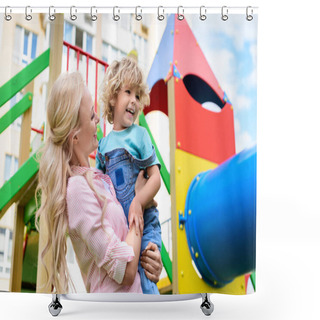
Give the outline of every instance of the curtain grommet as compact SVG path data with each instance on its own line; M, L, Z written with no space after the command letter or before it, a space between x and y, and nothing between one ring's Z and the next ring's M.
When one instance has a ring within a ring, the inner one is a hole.
M52 11L55 12L54 6L50 6L49 9L49 19L50 21L54 21L56 18L56 17L53 13L52 15Z
M73 22L74 21L77 19L77 15L74 13L77 13L77 10L75 6L71 6L70 9L70 18Z
M179 6L177 12L178 16L177 17L178 20L182 21L184 18L184 10L183 6Z
M32 10L30 6L26 6L25 11L25 18L28 22L29 21L32 19L32 15L29 13L32 13Z
M97 16L97 10L95 6L91 7L90 11L91 19L92 21L96 21L98 17ZM93 10L95 7L95 14L93 14Z
M228 10L227 6L223 6L221 9L221 18L223 21L227 21L228 19Z
M158 6L158 17L157 17L159 21L163 21L165 19L163 6ZM160 14L160 8L162 8L162 14Z
M135 18L137 21L141 21L142 19L142 11L141 6L136 6L135 9ZM138 7L140 11L139 15L138 13Z
M251 6L248 6L246 9L246 20L248 21L252 21L253 19L253 10ZM251 9L251 13L249 15L249 9Z
M119 6L115 6L114 8L113 6L113 20L115 21L119 21L120 19L120 14L119 16L120 11L118 7ZM116 15L116 9L118 9L118 13Z
M12 18L13 17L9 14L8 13L10 6L6 6L5 9L5 19L6 21L10 21ZM12 11L10 8L10 13L12 13Z
M200 17L199 17L201 21L203 21L207 19L206 11L207 13L207 11L205 6L201 6L200 9Z

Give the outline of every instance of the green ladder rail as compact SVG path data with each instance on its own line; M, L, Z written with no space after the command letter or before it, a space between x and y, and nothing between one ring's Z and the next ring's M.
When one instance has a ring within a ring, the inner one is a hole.
M139 118L139 122L140 126L144 127L148 132L151 140L156 152L157 157L161 165L160 173L167 190L170 195L170 175L165 165L156 143L154 139L150 129L145 118L145 116L142 112ZM166 272L171 283L172 283L172 262L166 249L162 241L161 250L161 256L164 268L165 268Z
M0 220L4 214L9 207L21 197L25 189L33 179L37 173L39 168L39 164L36 158L36 153L28 159L17 171L11 178L4 183L0 190Z
M24 191L33 180L33 178L38 171L39 166L35 154L28 159L8 181L6 181L0 189L0 218L2 217L8 208L22 196ZM48 49L35 59L28 65L0 87L0 107L1 107L14 96L19 92L44 70L49 66L50 54L50 49ZM31 107L33 99L33 95L29 92L24 95L25 96L6 113L0 118L0 133L1 133L20 116Z
M17 74L13 77L10 80L0 87L0 107L1 107L14 96L20 91L45 69L49 66L50 49L48 49L35 59Z
M0 118L0 134L8 127L20 116L32 106L32 103L33 97L32 93L29 92L16 104L5 114Z

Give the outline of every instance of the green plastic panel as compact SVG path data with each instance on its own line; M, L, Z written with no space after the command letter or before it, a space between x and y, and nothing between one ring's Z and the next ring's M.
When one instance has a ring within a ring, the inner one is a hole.
M0 88L0 107L1 107L14 96L20 91L38 75L45 69L49 66L50 54L50 49L48 49L34 60L2 86Z
M8 127L20 116L27 110L32 106L32 101L33 95L29 92L16 104L5 114L0 118L0 134Z
M256 272L254 271L250 276L253 286L255 292L256 290Z
M162 241L161 252L161 254L162 262L167 274L170 281L172 284L172 263L168 253Z
M10 201L24 186L38 171L39 167L39 163L36 159L36 153L28 159L18 170L11 178L4 183L0 190L0 214L2 210Z

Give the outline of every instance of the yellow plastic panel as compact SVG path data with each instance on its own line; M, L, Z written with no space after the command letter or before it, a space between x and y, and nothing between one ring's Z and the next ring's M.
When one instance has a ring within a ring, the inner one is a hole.
M178 267L178 283L179 293L183 294L194 293L208 293L212 292L234 294L245 294L245 279L243 275L237 278L231 283L222 288L216 289L207 284L201 279L193 266L191 257L188 246L185 230L184 227L182 231L179 227L179 211L182 211L185 215L185 202L189 186L195 176L201 172L216 168L218 165L212 162L203 159L186 152L176 148L175 156L176 198L177 211L176 218L177 230L173 230L173 232L177 232L178 259L177 263Z

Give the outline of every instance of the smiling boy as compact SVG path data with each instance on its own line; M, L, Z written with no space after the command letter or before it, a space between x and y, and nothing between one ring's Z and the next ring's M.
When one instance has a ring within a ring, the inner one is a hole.
M115 61L109 66L102 85L101 99L103 104L104 116L113 126L113 130L104 138L100 140L96 160L96 167L111 177L117 194L117 198L123 207L130 228L133 223L143 232L141 252L145 249L149 242L155 243L161 251L161 229L159 221L159 213L155 206L145 209L147 204L151 202L159 190L161 182L160 177L160 164L156 156L155 151L147 131L134 123L140 111L150 100L147 86L144 81L142 72L135 61L130 58L124 58L120 61ZM143 293L159 294L156 284L147 278L140 263L138 269L140 274ZM139 195L135 195L134 186L140 170L145 170L148 176L148 180Z

